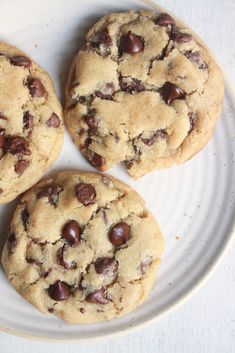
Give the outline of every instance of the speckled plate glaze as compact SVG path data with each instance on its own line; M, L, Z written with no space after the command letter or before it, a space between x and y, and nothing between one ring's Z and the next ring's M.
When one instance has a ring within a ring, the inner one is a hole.
M203 283L224 253L233 235L235 207L235 166L234 162L235 140L235 95L226 81L225 99L222 117L217 126L212 139L203 151L185 164L166 170L152 172L137 181L132 180L121 165L110 170L110 174L130 184L145 198L147 206L157 218L165 235L166 248L157 281L150 295L143 305L130 315L110 322L85 325L69 325L52 316L44 316L17 294L7 281L1 269L0 276L0 330L29 338L59 341L72 341L97 338L124 332L141 326L160 317L179 305ZM147 7L154 7L153 3L134 0L88 0L63 0L59 2L55 0L35 2L24 0L14 3L14 12L11 1L1 0L1 39L16 45L27 52L50 73L61 96L71 61L77 49L82 45L86 31L101 16L110 12ZM50 170L49 174L56 170L79 168L85 170L93 170L81 156L67 134L60 158ZM4 242L9 222L16 202L0 207L1 247Z

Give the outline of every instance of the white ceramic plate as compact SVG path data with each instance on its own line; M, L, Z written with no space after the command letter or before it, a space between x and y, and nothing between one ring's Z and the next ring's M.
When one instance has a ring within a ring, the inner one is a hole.
M128 316L110 322L86 325L69 325L52 316L45 316L41 314L16 293L7 281L1 270L0 275L0 329L13 334L39 339L60 340L78 340L113 335L144 324L151 320L158 318L164 313L175 307L180 303L201 284L221 257L232 236L233 220L235 212L235 168L233 151L235 151L235 123L234 118L235 98L227 83L223 114L213 137L205 149L198 155L183 165L166 170L153 172L134 182L121 165L114 168L109 173L128 183L143 195L149 208L157 218L165 236L166 248L157 281L149 297L142 306ZM1 39L16 45L27 52L50 73L61 97L70 64L74 54L83 42L86 30L100 17L108 12L147 7L146 2L134 0L78 0L42 0L37 2L28 0L15 1L13 6L10 0L0 0L1 26ZM70 137L66 134L63 150L59 159L49 172L67 168L78 168L86 170L92 170L72 143ZM5 240L7 229L15 203L0 207L1 243Z

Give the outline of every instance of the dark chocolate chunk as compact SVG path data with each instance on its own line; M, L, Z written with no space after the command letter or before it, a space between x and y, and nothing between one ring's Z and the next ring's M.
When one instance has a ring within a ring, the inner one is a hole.
M25 137L17 136L12 136L7 138L4 147L4 152L6 153L10 153L14 155L17 154L30 155L31 153L30 149L29 148L29 141L24 138Z
M21 218L23 223L24 229L26 232L27 230L27 229L29 222L29 213L26 207L22 210L21 214Z
M48 291L49 295L53 300L58 301L62 301L68 299L71 294L71 287L65 282L59 280L56 282L48 288Z
M53 113L52 113L50 117L47 121L46 124L48 127L59 128L60 126L60 120L57 114Z
M63 188L59 186L56 186L50 185L41 190L37 193L37 198L39 198L39 199L44 197L48 197L48 199L49 203L56 207L57 203L59 199L59 195L63 190Z
M15 55L10 58L10 61L12 65L26 67L26 68L30 67L32 63L30 59L29 58L25 56Z
M47 93L45 88L41 81L39 79L30 77L27 81L27 85L29 90L30 95L33 97L39 98L45 96L46 94Z
M116 260L113 258L104 257L102 258L98 258L94 264L96 272L99 274L102 274L106 276L112 276L116 273L118 264Z
M184 43L188 42L192 40L192 35L188 33L183 33L179 31L179 30L175 28L172 32L171 35L171 39L176 42L179 43Z
M65 224L65 225L62 231L63 238L64 238L72 245L78 245L80 242L80 235L81 231L79 225L75 220L72 220Z
M140 36L136 35L130 31L127 34L122 36L120 43L120 49L121 53L127 53L132 55L140 52L144 50L144 42L142 38Z
M175 21L171 16L166 13L162 13L156 18L155 22L157 25L166 26L171 25L175 25Z
M0 148L3 148L5 144L5 131L7 131L3 128L0 128Z
M104 158L100 155L94 152L92 152L91 155L87 156L87 158L91 165L98 169L102 170L105 163L105 162Z
M174 84L169 82L166 82L162 88L160 90L160 94L163 99L165 102L165 103L169 105L170 103L176 99L183 98L185 97L185 92L180 88Z
M34 118L32 114L28 111L26 111L23 116L23 130L32 130L34 125Z
M120 222L113 227L109 233L109 239L112 244L117 247L118 247L125 244L129 239L130 235L130 227L127 223L123 222Z
M100 289L94 292L87 295L86 297L86 301L90 303L97 304L99 304L104 305L108 303L108 300L106 296L105 289L103 288Z
M29 165L30 165L30 161L26 160L18 160L18 161L14 166L14 168L15 172L19 175L17 176L21 176Z
M78 200L80 202L85 206L87 206L95 203L96 201L96 192L94 188L91 184L81 183L75 187L75 193Z

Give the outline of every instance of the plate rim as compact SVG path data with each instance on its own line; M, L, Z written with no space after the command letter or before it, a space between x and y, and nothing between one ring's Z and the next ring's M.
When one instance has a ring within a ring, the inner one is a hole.
M196 294L200 290L213 274L216 270L226 254L229 250L234 240L235 242L235 218L231 224L230 229L227 233L227 237L217 254L201 276L197 280L192 288L190 288L179 298L172 304L161 310L156 316L146 319L139 323L134 324L124 329L99 335L95 335L91 337L75 338L56 338L48 336L39 336L27 333L23 331L2 326L0 326L0 332L6 333L13 336L34 341L53 343L67 343L92 342L106 338L116 338L142 329L148 325L155 323L165 317L165 316L174 312ZM140 0L143 4L161 11L166 11L175 18L180 23L184 26L188 27L196 39L203 44L203 45L208 51L219 65L223 75L225 88L234 99L235 103L235 86L225 71L218 62L218 60L210 49L197 33L196 33L183 21L170 11L159 5L153 0Z

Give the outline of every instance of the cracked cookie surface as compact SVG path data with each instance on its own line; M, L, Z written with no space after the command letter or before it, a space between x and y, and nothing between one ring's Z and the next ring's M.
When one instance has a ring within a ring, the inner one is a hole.
M6 43L0 42L0 151L0 203L5 203L11 201L38 181L43 175L45 171L57 158L63 143L63 124L61 106L58 100L51 80L45 71L32 60L28 55L17 48Z
M9 230L9 235L2 254L2 262L4 270L9 280L19 293L43 313L51 313L70 323L86 323L107 320L124 315L133 310L146 298L154 282L163 249L163 240L161 232L152 214L145 208L143 200L133 189L114 178L94 173L68 171L59 173L54 177L41 182L35 186L24 195L16 209Z
M74 141L84 156L93 166L102 171L108 169L119 162L125 162L130 175L137 178L152 170L168 167L185 162L205 146L211 135L221 111L223 96L223 79L220 69L206 49L192 35L189 30L165 13L160 14L152 11L116 13L104 17L91 28L86 37L86 44L78 53L71 68L66 90L66 100L65 119L67 127Z

